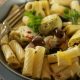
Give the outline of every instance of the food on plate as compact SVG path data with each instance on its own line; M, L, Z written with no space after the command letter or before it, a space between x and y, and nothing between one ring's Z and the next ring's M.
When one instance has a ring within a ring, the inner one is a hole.
M41 78L43 80L51 80L50 74L51 75L49 66L46 55L44 58L44 59L42 71Z
M9 43L10 46L13 51L17 57L20 63L23 64L24 58L24 51L22 47L20 45L16 40L11 40Z
M45 48L41 46L36 46L35 50L36 50L34 61L33 69L33 73L32 77L35 78L39 79L41 75L43 63L44 58L45 54Z
M57 3L54 3L53 5L52 3L51 10L50 9L51 13L54 13L60 15L60 16L63 15L64 11L64 10L67 8Z
M8 44L9 43L9 39L8 35L5 35L1 40L0 44L3 45L4 44Z
M22 72L23 75L31 77L33 72L33 67L34 61L35 49L31 48L25 48L25 53L24 64Z
M68 43L68 46L71 47L77 45L79 45L80 41L80 30L76 31L76 32L70 39Z
M3 52L5 58L7 62L12 68L16 69L20 67L20 64L16 56L12 50L11 49L9 45L5 44L1 46L1 48Z
M64 30L65 30L67 35L71 36L72 35L78 30L80 29L80 25L68 24L70 25L65 26Z
M47 0L42 0L44 1L40 1L28 2L25 6L25 10L28 11L34 11L32 10L36 11L36 15L40 15L39 14L43 16L49 15L50 13L49 4Z
M24 7L25 11L24 10L23 16L19 22L9 31L9 33L4 36L0 41L1 45L1 49L3 53L5 59L9 66L16 70L18 72L25 76L35 80L39 79L42 80L78 80L77 77L80 79L80 5L78 0L37 0L35 1L27 2ZM14 8L10 11L14 11L15 12L16 9L19 9L19 5L14 5ZM13 12L10 12L10 16L13 13Z
M50 15L42 19L40 29L39 27L39 32L42 34L46 35L50 33L49 32L55 29L56 28L57 28L61 29L62 27L62 21L58 15L56 14L52 14L54 15Z

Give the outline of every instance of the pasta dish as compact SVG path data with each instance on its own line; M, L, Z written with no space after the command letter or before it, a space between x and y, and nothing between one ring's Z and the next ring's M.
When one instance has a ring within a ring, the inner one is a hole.
M37 1L27 2L25 5L25 11L22 18L12 29L12 30L1 39L1 49L3 53L5 59L8 65L15 70L19 72L23 75L30 78L35 80L39 79L44 80L80 80L80 39L80 4L78 0L39 0ZM18 5L14 5L17 7L18 7Z

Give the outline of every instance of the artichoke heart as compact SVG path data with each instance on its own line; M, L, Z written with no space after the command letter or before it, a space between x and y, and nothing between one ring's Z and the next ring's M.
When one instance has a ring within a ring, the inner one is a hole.
M62 22L59 16L55 14L51 15L50 15L44 18L43 19L41 23L41 25L39 29L40 33L46 35L50 33L50 31L55 30L53 29L57 28L61 29L62 27Z

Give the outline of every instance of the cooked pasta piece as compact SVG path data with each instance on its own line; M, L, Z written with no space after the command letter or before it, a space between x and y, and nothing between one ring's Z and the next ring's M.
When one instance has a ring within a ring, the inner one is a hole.
M24 58L24 51L22 47L20 45L16 40L13 40L9 42L9 44L11 48L17 57L20 63L23 64Z
M70 3L74 0L51 0L51 4L57 3L65 6L70 6Z
M56 3L52 5L51 8L51 12L52 14L56 14L62 16L64 12L64 10L67 8L59 4Z
M61 72L56 74L55 74L54 78L55 76L55 80L67 80L70 76L71 78L71 71L69 66L68 68L67 68Z
M49 54L48 57L48 63L57 63L57 58L56 53L52 54Z
M28 24L30 19L29 18L28 16L23 16L22 21L26 26Z
M5 35L1 40L0 44L3 45L4 44L8 44L9 42L9 40L8 35Z
M80 5L78 0L73 0L70 5L71 9L75 9L76 11L80 12Z
M46 55L44 58L42 70L41 79L44 80L51 80L50 73L49 65L47 59Z
M49 5L48 0L44 0L42 1L41 1L44 11L46 15L50 15Z
M74 60L72 64L73 65L68 66L64 65L63 66L59 66L56 64L52 64L51 66L52 72L53 70L52 75L55 79L56 80L65 80L69 78L69 77L73 77L76 73L77 75L77 72L80 72L79 68L80 70L79 66L80 68L78 61L79 61L78 58L74 58Z
M25 10L28 11L36 11L36 15L40 15L45 16L50 14L49 8L49 4L47 0L43 0L45 1L40 1L28 2L25 6Z
M55 64L51 64L50 66L53 73L55 73L55 74L63 71L69 67L68 65L63 65L65 66L61 65L63 66L58 66L58 64L56 62Z
M31 77L32 76L33 68L34 61L35 53L35 49L31 48L27 48L26 46L25 51L25 53L24 64L22 72L22 74L26 76L30 76Z
M20 67L20 64L18 60L12 50L9 45L5 44L1 46L1 48L3 52L5 58L7 62L11 67L16 69Z
M64 30L65 30L67 35L70 36L76 32L76 31L80 29L80 25L75 25L71 24L66 26L65 26Z
M80 30L78 30L70 39L68 43L68 46L71 47L79 44L80 42Z
M41 73L42 69L43 61L45 53L45 48L41 46L36 46L36 51L34 61L33 73L32 77L35 78L40 78L41 77Z
M61 51L57 52L58 65L66 65L64 64L71 65L72 64L73 58L80 56L80 49L79 51L80 47L79 49L80 46L76 46L72 48L65 51Z
M63 26L64 28L69 25L72 25L72 22L70 21L68 22L63 22Z

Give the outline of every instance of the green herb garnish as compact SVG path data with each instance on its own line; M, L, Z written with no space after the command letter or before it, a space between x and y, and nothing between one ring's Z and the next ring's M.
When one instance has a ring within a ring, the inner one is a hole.
M36 15L36 12L35 11L31 11L27 12L27 10L24 14L24 16L28 16L30 19L29 24L28 22L28 26L35 32L38 32L39 31L39 27L41 24L42 18L44 18L40 15Z
M67 20L70 20L73 24L77 24L78 22L79 17L80 19L80 13L77 11L73 9L72 10L67 8L67 9L64 10L64 13L63 18Z

